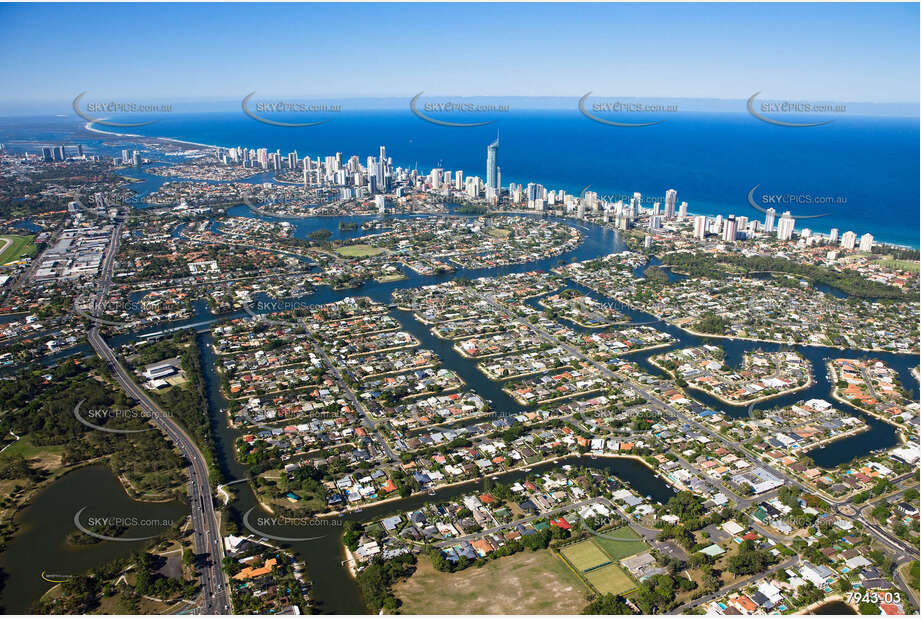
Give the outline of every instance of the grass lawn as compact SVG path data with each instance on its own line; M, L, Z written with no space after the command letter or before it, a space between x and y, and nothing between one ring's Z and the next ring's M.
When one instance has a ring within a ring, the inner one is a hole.
M302 492L297 489L291 490L301 498L300 500L293 502L285 497L277 498L273 498L274 488L270 487L259 486L256 492L260 499L267 504L273 507L278 506L284 509L288 509L296 511L309 511L313 512L323 510L327 505L325 499L319 496L312 495L308 498L305 498ZM279 477L274 475L277 471L272 470L261 474L261 478L277 483ZM231 486L225 489L230 493L235 489L235 486Z
M649 547L628 525L624 527L602 533L608 538L597 536L593 538L593 542L603 549L610 557L615 562L621 559L635 554L645 550ZM613 538L631 538L635 541L621 541L613 540Z
M503 228L491 227L486 228L486 233L491 236L498 239L507 239L511 234L511 230Z
M921 268L921 264L917 262L906 260L885 259L880 262L884 267L891 268L896 268L910 272L918 273Z
M609 557L596 545L590 540L586 540L575 544L564 547L561 552L578 571L584 572L588 570L611 561Z
M365 244L356 244L354 245L344 246L336 249L336 252L341 255L347 257L366 257L375 256L385 252L385 250Z
M28 460L37 459L34 464L44 469L51 470L60 466L61 459L64 448L63 446L36 446L32 444L30 437L26 435L10 446L0 454L0 458L21 456Z
M5 264L9 262L15 261L24 256L30 256L35 254L36 248L33 242L34 236L30 235L10 235L6 236L0 236L0 246L7 246L0 254L0 264ZM8 245L5 244L6 239L13 241Z
M626 573L618 566L614 564L610 564L585 574L586 579L602 594L610 593L615 595L624 593L631 590L637 586L634 583Z
M919 565L919 561L913 561L900 566L900 571L906 582L915 590L919 590Z
M404 602L399 612L410 614L578 614L586 605L587 588L562 560L548 550L527 551L490 561L481 568L471 567L457 573L445 573L436 571L427 557L420 558L417 571L408 579L394 586L394 594Z

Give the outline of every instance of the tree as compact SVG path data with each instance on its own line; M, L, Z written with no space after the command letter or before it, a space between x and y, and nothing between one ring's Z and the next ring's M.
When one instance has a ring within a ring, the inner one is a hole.
M321 242L328 241L332 234L331 230L325 229L321 229L310 232L307 237L312 241L316 241Z
M626 603L621 595L615 595L608 593L598 597L583 609L581 613L585 615L632 615L633 611Z
M766 550L760 549L756 547L753 541L744 541L740 546L738 552L729 559L728 564L729 571L736 575L748 575L762 572L776 559Z
M891 515L889 505L883 500L876 504L871 513L874 518L884 525Z

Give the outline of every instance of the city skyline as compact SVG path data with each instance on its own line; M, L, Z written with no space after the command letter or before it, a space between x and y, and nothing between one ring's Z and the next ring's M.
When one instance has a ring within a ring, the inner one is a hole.
M0 615L561 616L921 615L921 400L921 242L918 237L921 3L509 3L8 3L0 4L0 399Z

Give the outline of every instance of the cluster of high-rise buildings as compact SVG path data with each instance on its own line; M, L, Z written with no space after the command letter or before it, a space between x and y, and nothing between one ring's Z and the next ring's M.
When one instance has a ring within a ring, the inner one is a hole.
M401 197L408 188L440 192L446 196L461 193L473 199L485 199L488 203L497 204L503 197L500 168L498 164L499 135L487 146L485 181L478 176L465 176L464 170L446 170L441 167L432 168L428 174L420 174L418 170L395 167L384 146L380 146L378 156L368 156L363 163L357 155L344 160L342 153L313 159L308 156L300 157L296 150L283 156L280 150L269 152L266 148L250 149L239 147L219 150L218 156L225 163L276 171L301 169L304 187L338 189L341 199L361 199L373 196L379 212L384 213L390 206L390 196ZM678 202L676 189L667 189L663 202L657 201L645 208L641 193L615 200L607 199L595 192L585 191L578 196L561 189L549 190L539 183L510 183L505 198L511 204L539 212L558 209L580 218L591 216L618 229L625 229L638 225L642 216L650 232L661 229L665 222L689 220L687 202ZM788 210L778 217L774 208L767 208L763 222L740 215L708 217L704 215L692 216L693 236L699 240L713 234L726 242L742 240L761 234L775 234L780 241L792 240L795 233L795 219ZM833 229L829 235L814 234L807 228L795 234L808 244L839 242L843 248L870 251L873 245L873 235L865 234L858 240L855 233L848 231L838 237L838 229Z
M497 204L501 185L501 172L497 163L498 137L488 148L486 181L477 176L465 177L463 170L446 170L440 167L434 168L426 175L420 174L418 170L395 167L384 146L380 146L378 156L368 156L363 163L359 157L354 155L346 160L340 152L331 156L312 158L308 156L300 157L296 150L283 156L280 150L271 153L265 148L249 149L241 147L219 149L218 156L224 164L278 171L301 171L301 177L304 187L338 189L340 199L361 199L373 196L380 212L384 212L390 203L386 196L401 197L408 188L425 189L447 193L462 192L472 198L484 197Z
M123 165L132 165L138 167L143 163L143 159L140 154L137 150L130 151L126 149L123 149L121 155L121 159L120 163Z
M404 184L416 173L399 167L394 168L384 146L379 147L379 157L367 156L364 166L356 154L345 160L342 153L314 159L308 156L300 157L295 150L283 156L280 150L269 152L267 148L249 149L237 146L229 149L219 149L218 156L226 165L239 164L246 168L257 168L276 171L300 171L304 187L338 188L342 199L361 198L379 194L402 194L402 188L397 186Z
M793 239L795 232L795 220L789 211L783 212L778 220L775 208L767 208L765 212L765 219L763 224L756 220L751 220L747 217L730 215L725 219L720 215L714 218L699 215L694 217L693 236L698 239L704 239L707 234L715 234L720 236L725 243L752 237L759 233L770 234L775 233L778 240L788 241ZM795 234L807 244L838 244L843 248L852 250L856 248L864 252L871 252L873 245L873 236L867 232L858 239L857 234L849 230L839 236L839 230L835 227L826 235L814 233L808 228L804 228Z
M59 161L65 161L68 157L67 150L65 145L57 145L59 146L47 147L42 147L42 158L44 162ZM79 144L74 147L77 153L76 156L81 157L84 155L82 144Z

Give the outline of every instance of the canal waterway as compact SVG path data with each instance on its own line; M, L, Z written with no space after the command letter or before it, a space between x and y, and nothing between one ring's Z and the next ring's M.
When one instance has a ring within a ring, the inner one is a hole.
M16 565L3 593L6 611L24 611L51 585L40 578L43 568L65 573L79 573L102 560L130 553L130 543L102 543L91 550L72 551L61 545L67 531L73 529L73 513L87 501L128 510L133 505L149 517L151 508L182 509L179 505L142 505L129 500L107 468L91 467L69 474L40 494L22 517L29 524L12 540L1 564ZM351 518L367 522L397 511L406 512L429 502L447 500L473 490L481 481L473 481L404 500L372 506L319 525L273 526L264 530L274 536L317 539L289 543L291 548L307 565L318 610L324 613L366 613L356 585L343 564L345 557L340 539L344 522ZM406 270L407 280L382 283L369 282L356 289L336 291L324 286L297 300L319 305L359 294L389 305L394 290L430 285L457 277L473 278L518 272L547 271L563 261L583 261L627 249L618 231L591 223L552 218L578 228L586 238L575 250L534 262L489 269L459 269L455 272L426 277ZM214 316L203 300L193 303L193 315L185 320L153 325L134 333L112 337L108 342L114 347L137 341L140 337L182 329L196 329L208 398L208 407L223 477L229 480L246 478L247 470L234 459L234 444L239 434L227 424L209 329L216 322L248 316L242 311ZM813 364L813 384L810 388L761 403L757 407L772 407L814 397L830 399L831 390L824 364L828 358L879 358L895 369L906 388L917 389L917 384L909 369L918 362L916 356L841 350L815 346L793 346ZM435 337L409 313L395 310L390 313L426 347L438 352L444 366L457 372L471 388L490 401L499 414L522 411L520 406L453 349L451 343ZM496 477L499 481L510 482L566 464L604 469L655 500L664 501L674 492L644 464L631 459L573 457ZM724 347L729 365L739 365L746 350L780 350L780 344L697 336L660 321L648 313L624 308L632 323L649 323L677 338L672 346L625 356L653 374L661 372L648 362L648 357L671 349L710 343ZM867 421L871 430L809 453L819 466L832 467L874 449L891 447L898 442L895 428L841 403L834 402ZM374 217L323 217L287 220L295 227L295 237L304 238L312 231L328 228L335 238L357 237L367 233L360 229L339 231L339 221L360 222ZM238 517L259 506L247 482L230 487L235 496L231 504ZM689 392L701 405L737 418L749 413L748 406L729 406L699 391ZM131 186L140 193L138 201L168 180L137 170L130 173L144 181ZM274 220L243 206L230 207L228 215ZM91 354L88 346L79 346L50 360L54 362L75 354ZM567 286L603 301L612 300L570 282ZM176 227L171 234L178 238L184 226ZM664 269L672 280L683 276ZM248 182L271 182L263 176ZM49 530L59 530L58 536L45 534ZM565 322L577 331L586 329ZM641 276L645 266L637 269L636 276ZM839 296L836 290L821 290ZM30 552L31 542L39 550Z

